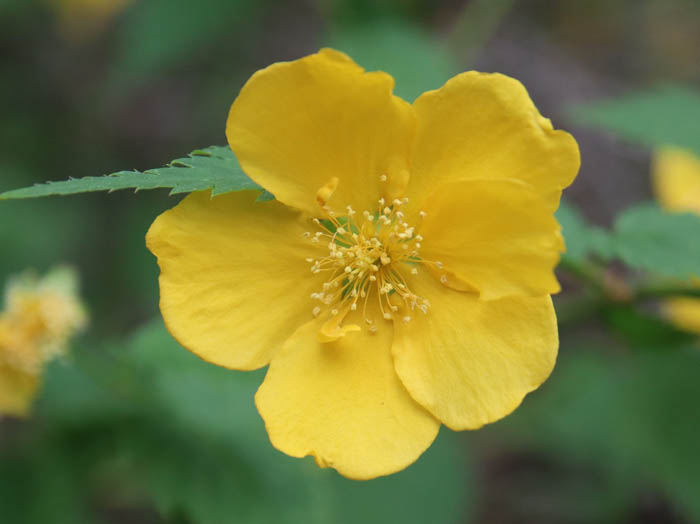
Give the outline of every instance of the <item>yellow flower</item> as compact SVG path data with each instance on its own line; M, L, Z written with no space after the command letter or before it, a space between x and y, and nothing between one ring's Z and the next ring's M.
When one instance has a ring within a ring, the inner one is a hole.
M683 212L692 212L700 215L700 159L690 151L671 147L665 147L655 152L652 164L652 179L654 190L661 205L670 211ZM700 334L700 299L686 298L675 298L665 302L665 310L669 318L674 324L683 329ZM700 287L700 278L693 280Z
M562 189L571 183L580 165L576 141L540 115L520 83L503 75L468 72L454 77L441 88L424 94L412 105L392 94L393 78L384 72L366 72L343 53L327 49L293 62L275 64L252 75L232 105L227 124L228 141L248 176L275 195L276 201L259 203L255 192L237 192L213 198L207 193L194 193L156 219L146 238L160 265L161 312L171 333L187 348L209 362L244 371L270 365L255 401L274 447L297 458L312 454L321 467L331 466L350 478L366 479L399 471L415 461L436 437L441 422L455 430L474 429L505 416L546 379L554 365L558 344L556 320L549 294L560 290L552 271L564 246L554 216Z
M38 387L43 366L48 361L64 353L69 339L75 332L85 326L87 318L84 310L77 298L77 279L74 272L66 268L58 268L40 280L28 273L10 281L6 291L4 310L0 314L0 414L25 415L29 409Z

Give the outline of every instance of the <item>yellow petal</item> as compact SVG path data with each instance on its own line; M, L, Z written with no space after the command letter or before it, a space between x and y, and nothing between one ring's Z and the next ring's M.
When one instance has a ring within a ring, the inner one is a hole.
M676 298L665 301L664 308L666 315L673 324L685 330L700 334L700 299L686 298Z
M654 153L652 165L652 181L655 193L662 206L671 211L700 213L700 158L690 151L673 147L664 147ZM676 298L665 301L664 309L670 321L681 328L693 332L700 333L700 299L686 298ZM694 279L695 284L700 286L700 280Z
M520 404L526 394L535 389L548 377L555 363L558 345L557 324L550 297L514 297L491 301L481 301L471 294L454 291L439 285L435 279L425 277L412 279L409 284L412 291L431 300L431 307L427 314L415 314L409 323L396 323L393 348L396 370L411 396L448 427L456 430L475 429L508 415Z
M334 467L342 475L356 479L368 479L402 470L415 461L432 442L438 433L439 423L412 400L396 375L390 353L392 330L390 322L382 321L378 333L370 334L366 327L358 332L352 332L333 342L322 343L316 338L323 320L317 319L301 327L287 342L280 353L274 356L264 382L256 394L256 403L273 445L280 450L294 457L313 455L319 467Z
M312 318L311 293L319 290L322 282L310 272L305 258L316 254L307 240L303 238L304 224L296 213L277 202L256 203L257 192L246 191L210 198L208 192L192 193L174 208L160 215L152 225L147 236L147 246L157 256L160 267L160 307L166 324L171 333L181 344L207 361L223 366L238 369L252 369L267 365L271 356L300 325Z
M0 415L25 416L29 413L33 401L38 390L39 380L37 375L28 373L7 365L0 363Z
M653 157L652 172L652 179L655 192L661 204L666 208L673 211L690 211L700 214L700 158L689 151L671 147L666 147L656 151Z
M563 247L559 225L541 197L527 184L514 180L473 179L441 185L423 204L427 214L419 230L424 239L420 255L426 260L442 262L445 271L435 270L438 275L452 271L458 279L446 278L446 284L457 289L477 289L482 299L489 300L506 296L523 294L536 296L559 292L559 285L553 271ZM460 287L460 281L468 285Z
M551 211L557 208L562 189L571 184L579 169L580 161L577 143L569 133L553 129L550 121L540 115L522 84L516 80L500 74L487 74L470 71L453 77L440 89L424 93L414 103L417 119L417 130L413 152L409 187L407 193L413 200L432 193L433 189L446 182L467 178L509 178L522 180L532 185L546 200Z
M344 309L335 315L331 315L322 325L318 333L318 340L321 342L332 342L344 336L348 333L362 330L358 324L349 324L344 322L350 310L350 303Z
M410 142L414 127L414 117L411 105L392 94L393 78L384 72L367 73L343 53L324 48L319 53L294 61L274 64L254 74L245 85L231 107L226 130L229 143L246 173L283 203L317 214L316 192L337 176L338 185L329 203L330 207L343 211L348 204L360 210L374 210L387 182L379 181L382 173L390 177L406 169Z

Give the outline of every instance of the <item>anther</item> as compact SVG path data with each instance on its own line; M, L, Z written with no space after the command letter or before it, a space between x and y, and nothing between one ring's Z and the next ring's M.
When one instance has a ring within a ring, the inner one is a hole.
M404 323L409 323L411 321L411 317L409 316L404 316L406 317L402 317L404 318L402 319Z
M387 176L386 174L382 174L381 176L380 174L379 180L382 182L386 182L387 180Z
M313 308L312 313L314 317L316 317L320 314L321 308L318 306L317 306Z
M447 283L447 278L446 274L442 274L440 278L440 282L444 284Z

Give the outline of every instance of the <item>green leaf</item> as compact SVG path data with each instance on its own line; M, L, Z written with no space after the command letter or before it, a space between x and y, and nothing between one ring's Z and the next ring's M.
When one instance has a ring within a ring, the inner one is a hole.
M443 42L439 42L419 27L395 21L383 21L356 27L349 27L331 32L327 40L329 45L346 53L367 70L382 70L392 75L396 81L394 93L411 102L424 91L438 88L459 70L456 61Z
M678 508L686 512L688 521L696 522L700 517L700 499L696 496L700 491L700 456L697 452L697 440L700 433L697 399L700 394L700 354L696 348L673 348L668 351L621 353L610 347L606 352L572 348L563 352L552 377L532 398L503 423L487 429L487 433L499 432L519 447L527 445L556 458L558 462L583 464L597 469L599 482L603 484L614 478L621 479L618 485L630 491L632 496L645 492L650 488L660 488ZM600 515L584 521L603 521Z
M118 27L119 46L114 64L118 73L130 75L153 75L178 65L202 61L202 50L212 46L228 35L239 33L250 35L261 10L259 5L253 0L200 0L195 9L189 0L150 0L146 2L136 2L130 6L122 23Z
M255 202L263 202L270 201L275 199L274 195L266 190L264 190L258 197Z
M574 117L581 122L600 127L630 141L640 143L650 147L665 145L672 145L693 150L700 155L700 92L686 87L670 85L663 87L635 92L611 101L601 101L576 107L573 111Z
M691 275L700 275L700 231L700 216L689 213L668 213L654 204L646 203L632 207L618 216L614 229L614 246L616 255L630 267L645 270L659 275L687 280Z
M47 183L0 193L0 200L30 198L100 191L110 192L123 189L144 190L148 189L171 188L170 194L184 193L211 189L213 196L233 191L248 190L260 190L261 188L246 176L240 167L232 151L227 147L213 146L208 148L194 151L188 157L174 160L166 167L153 169L142 172L136 171L123 171L99 177L88 177Z
M562 200L556 216L561 225L566 247L565 257L577 262L584 261L589 255L595 255L606 260L612 257L614 252L611 235L601 228L587 224L577 209Z
M95 520L89 518L88 505L84 499L86 487L76 469L75 458L66 447L50 441L45 441L39 445L10 446L3 442L3 448L0 452L0 514L2 522L22 524L58 524L93 523Z

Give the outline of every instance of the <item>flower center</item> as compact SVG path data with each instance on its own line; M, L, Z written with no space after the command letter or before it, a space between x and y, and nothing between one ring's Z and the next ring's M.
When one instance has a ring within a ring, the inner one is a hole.
M375 333L378 329L378 319L372 317L375 310L370 301L376 301L382 318L390 321L401 311L401 321L410 322L412 312L416 310L427 313L430 305L428 300L420 297L410 290L403 275L405 271L417 275L418 267L425 262L419 255L422 238L416 231L415 227L407 222L401 208L409 199L396 199L390 203L381 198L376 212L364 211L359 214L350 206L346 206L347 214L339 216L326 206L322 206L327 218L312 220L320 230L314 233L307 232L304 236L328 253L324 256L306 259L311 265L312 273L325 275L326 279L321 289L310 297L321 302L312 311L316 317L325 309L330 309L330 317L341 317L336 325L351 311L360 311L369 330ZM419 217L424 217L425 213L421 211Z

